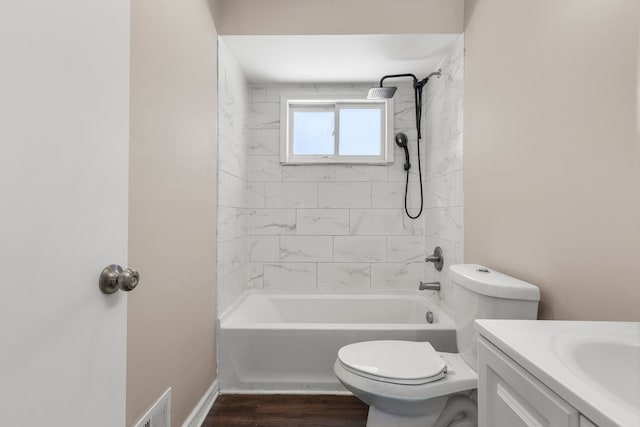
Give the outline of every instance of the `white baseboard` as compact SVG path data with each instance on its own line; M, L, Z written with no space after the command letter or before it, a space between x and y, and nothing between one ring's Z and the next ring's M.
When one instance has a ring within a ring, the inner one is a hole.
M219 384L217 378L205 393L181 427L200 427L204 421L206 417L213 405L219 394Z

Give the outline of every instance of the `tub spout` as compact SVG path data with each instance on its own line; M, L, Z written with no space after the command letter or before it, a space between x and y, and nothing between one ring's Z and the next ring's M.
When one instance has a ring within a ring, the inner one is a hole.
M440 282L424 282L420 281L419 290L431 290L440 291L441 287Z

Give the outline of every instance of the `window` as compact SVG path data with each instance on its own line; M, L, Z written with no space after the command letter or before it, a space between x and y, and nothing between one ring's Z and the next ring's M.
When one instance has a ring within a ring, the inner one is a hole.
M393 122L393 100L371 100L339 97L333 98L329 97L315 98L304 95L283 95L281 103L281 162L286 164L317 163L356 163L381 164L393 162L393 146L387 142L392 140Z

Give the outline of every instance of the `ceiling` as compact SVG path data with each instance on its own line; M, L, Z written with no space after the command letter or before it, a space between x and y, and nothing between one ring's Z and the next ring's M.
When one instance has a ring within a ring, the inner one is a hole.
M325 35L297 36L224 36L220 37L240 66L251 83L322 83L326 82L361 83L377 82L383 75L391 74L412 73L422 78L436 69L450 47L460 36L455 34L436 35L412 34L404 35Z

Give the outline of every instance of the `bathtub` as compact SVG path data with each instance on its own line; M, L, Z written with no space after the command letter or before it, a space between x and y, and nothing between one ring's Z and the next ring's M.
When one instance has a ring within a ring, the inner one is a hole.
M218 375L221 391L229 393L255 392L320 393L347 393L335 377L332 367L341 346L356 342L383 339L430 341L438 351L456 352L454 321L424 296L413 294L298 294L294 295L251 291L246 293L218 319ZM430 325L426 320L427 311L433 312L434 321Z

